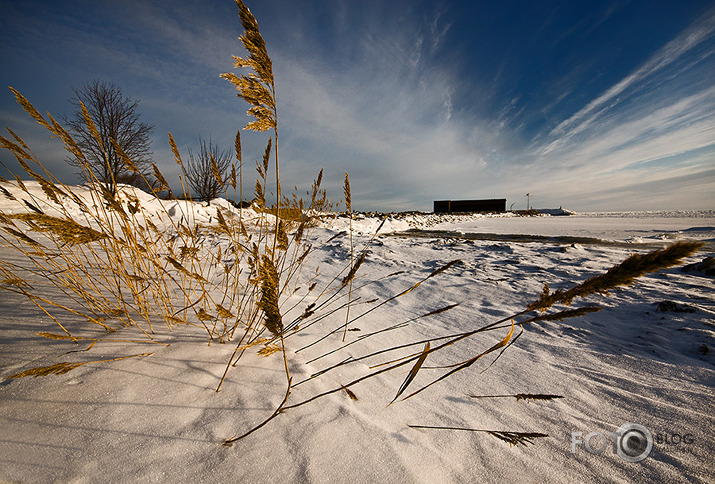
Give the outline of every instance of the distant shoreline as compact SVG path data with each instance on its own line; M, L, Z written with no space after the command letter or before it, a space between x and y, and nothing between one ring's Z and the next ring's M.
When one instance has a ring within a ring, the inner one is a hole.
M657 211L630 211L586 212L577 212L575 215L587 217L623 217L646 218L658 217L687 218L715 218L715 210L661 210Z
M470 233L446 230L430 230L412 229L406 231L396 232L385 234L391 237L419 238L454 239L487 242L512 243L542 243L556 245L594 245L634 249L645 250L659 249L674 241L659 241L639 242L612 240L590 237L563 235L556 235L552 236L525 234L479 233ZM705 248L709 250L715 249L715 242L711 239L702 240L705 244Z
M595 217L608 218L715 218L715 210L667 210L645 211L619 211L589 212L577 212L566 209L533 209L528 211L524 210L514 210L502 212L469 212L437 213L429 211L394 211L390 212L368 211L353 211L353 216L372 217L387 217L400 218L408 216L412 216L461 217L507 217L514 216L518 217L531 216L538 217L547 216ZM560 211L561 210L565 213L554 213Z

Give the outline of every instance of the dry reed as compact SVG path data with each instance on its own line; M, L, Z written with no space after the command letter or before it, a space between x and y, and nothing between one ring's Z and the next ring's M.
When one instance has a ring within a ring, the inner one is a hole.
M512 446L526 446L534 443L533 439L549 437L549 435L544 433L526 432L499 431L479 429L458 427L441 426L407 425L411 428L460 431L479 432L488 434L510 444Z
M74 363L64 362L49 366L41 367L37 367L5 377L11 379L23 378L29 376L38 377L43 376L64 374L79 367L87 364L111 362L132 358L148 356L153 353L142 353L133 355L108 359Z
M19 177L15 176L16 192L0 185L3 197L22 202L29 212L15 215L0 213L0 238L27 258L34 281L17 274L24 269L0 263L3 288L26 296L57 323L65 334L41 333L46 338L99 342L108 341L137 342L133 339L109 340L72 333L51 315L50 308L68 311L110 332L122 326L138 329L150 343L161 333L155 322L161 322L170 331L173 325L188 323L205 329L209 341L234 341L236 346L216 390L220 389L229 369L236 366L245 351L255 347L261 356L281 353L285 366L286 388L283 400L262 423L223 443L227 446L255 432L286 411L344 390L351 399L358 400L351 388L361 382L412 365L390 404L412 397L495 353L493 363L520 336L513 333L520 326L587 315L600 309L594 306L549 311L559 304L570 305L574 300L629 284L642 275L677 263L698 249L698 243L681 242L646 255L635 254L600 276L593 277L570 289L551 292L548 287L522 311L470 331L429 338L347 356L346 348L376 335L402 328L419 319L443 315L458 305L441 303L436 309L367 334L313 358L309 363L333 354L341 361L314 372L309 378L295 384L289 370L286 339L344 310L345 319L294 352L299 353L342 331L344 341L350 325L454 269L462 261L452 260L378 303L353 299L353 285L382 224L355 258L353 243L351 186L347 173L344 184L345 205L350 224L350 259L343 269L318 292L313 275L306 278L307 291L298 291L302 268L313 249L309 238L310 215L331 207L322 186L322 170L313 184L307 201L282 195L279 176L277 111L272 63L254 17L241 0L236 0L244 32L240 38L249 58L234 57L236 68L250 68L249 75L221 74L235 86L239 97L250 105L247 114L256 119L243 128L261 132L272 130L261 161L256 163L257 175L253 210L216 208L213 226L199 224L192 209L182 209L181 203L163 203L155 221L143 210L139 198L129 189L111 190L97 180L85 164L90 190L84 195L53 178L19 136L9 130L12 139L0 136L2 147L12 152L25 173L39 184L47 200L34 197ZM425 362L436 352L443 353L460 342L499 329L507 333L465 360L428 368L445 371L402 398L426 368ZM335 369L380 357L388 359L371 363L370 370L355 379L289 404L292 389L304 382L318 379ZM84 157L71 135L48 114L47 120L17 91L11 88L19 104L81 163ZM230 185L243 201L243 161L239 130L234 143L237 164L226 181L212 159L212 174L226 191ZM514 445L526 445L547 434L413 425L417 428L460 430L486 433ZM64 363L27 370L8 378L62 374L82 365L149 355L144 353L120 358L78 363ZM65 304L48 300L38 293L43 282L55 286L70 300ZM477 396L534 401L557 399L559 395L519 393L512 395ZM153 198L171 187L157 166L153 163ZM275 170L275 205L267 201L269 169ZM169 133L169 142L175 161L184 174L184 165L174 137ZM84 120L93 136L100 136L91 118L83 106ZM128 169L138 173L135 163L120 149L116 149ZM351 308L364 304L372 306L351 318ZM284 323L284 316L300 306L297 317ZM184 198L190 200L185 177L180 179ZM24 232L41 232L46 239L36 240ZM294 296L298 299L288 311L282 306ZM217 251L213 243L217 234L223 242Z

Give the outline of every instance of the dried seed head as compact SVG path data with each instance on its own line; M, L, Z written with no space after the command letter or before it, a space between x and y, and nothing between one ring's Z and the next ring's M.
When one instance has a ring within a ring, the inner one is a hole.
M259 308L264 312L264 324L267 329L275 335L279 335L283 329L282 319L279 308L279 277L273 261L267 255L263 255L259 267L259 276L261 291L261 295L259 303Z
M284 251L288 250L289 245L289 241L286 230L286 225L284 221L280 220L277 225L276 230L277 244L277 248Z
M351 210L351 191L350 187L349 176L347 172L345 174L344 188L344 192L346 207L346 209L349 213Z
M675 265L684 258L692 254L705 244L699 242L676 242L668 247L645 254L634 254L621 263L613 267L603 274L588 279L582 283L568 290L549 293L547 285L539 298L526 306L531 310L544 310L558 303L569 305L577 297L585 297L596 293L604 294L617 287L630 284L642 275Z
M51 233L57 236L64 242L71 245L89 243L107 238L108 236L91 228L81 225L71 219L62 219L42 214L34 213L21 214L13 215L12 218L21 220L31 226L34 230Z
M348 274L343 278L342 283L342 287L347 286L349 282L353 280L359 268L364 262L366 256L366 252L362 252L361 254L355 263L351 268Z

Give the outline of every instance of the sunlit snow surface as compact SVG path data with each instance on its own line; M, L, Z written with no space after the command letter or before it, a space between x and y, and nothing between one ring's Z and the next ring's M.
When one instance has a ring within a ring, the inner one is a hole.
M263 421L283 399L286 384L281 356L264 358L250 352L230 371L220 393L214 392L235 344L207 344L204 332L185 327L158 337L170 346L102 342L87 352L66 353L89 346L39 338L36 333L58 329L29 299L6 291L0 292L0 377L64 361L87 361L152 351L151 357L83 366L63 375L5 380L0 383L0 480L27 482L312 482L316 483L583 482L713 482L714 433L714 277L674 267L642 278L634 285L587 302L605 307L603 311L575 319L534 324L485 372L491 357L409 399L388 406L409 370L409 366L350 387L359 400L340 392L284 413L251 436L226 448L221 443ZM306 363L341 344L342 333L300 352L294 352L346 321L341 311L286 340L294 383L349 356L436 336L474 329L519 311L548 284L553 289L567 287L606 270L632 253L660 247L675 240L701 239L708 245L684 263L695 263L714 255L715 212L580 214L566 217L462 216L408 215L389 218L371 245L353 289L353 316L400 292L454 258L463 263L354 322L345 342L456 302L457 308L355 344L337 354ZM346 266L350 256L349 220L326 217L313 234L315 250L305 270L306 277L319 268L319 284L326 285ZM650 456L638 463L623 462L608 444L601 454L590 454L574 432L607 434L630 422L647 426L656 440ZM504 330L468 340L428 358L413 385L424 384L444 370L429 368L460 362L486 349L506 335ZM294 403L358 378L383 359L347 366L294 388L289 399ZM485 433L411 428L407 425L449 426L502 431L542 432L550 435L527 447L513 447ZM381 221L367 217L352 222L356 252L366 245ZM528 403L511 398L475 399L469 395L511 395L519 393L558 394L563 399ZM181 202L197 221L212 223L206 206ZM659 312L656 305L667 300L692 308L694 312ZM147 197L141 203L149 217L160 202ZM5 198L0 205L5 212L25 209ZM20 262L17 254L2 246L2 260ZM130 328L117 332L128 339L138 336ZM67 316L62 320L70 326L82 323Z

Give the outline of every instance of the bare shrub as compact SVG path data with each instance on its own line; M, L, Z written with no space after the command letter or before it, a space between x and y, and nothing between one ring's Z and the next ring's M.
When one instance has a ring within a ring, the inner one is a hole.
M228 181L228 174L231 167L232 154L227 150L221 150L217 144L199 139L199 152L195 154L189 149L189 158L186 164L186 171L185 175L191 191L198 200L209 201L217 197L223 192Z
M115 146L114 140L125 154L130 158L141 173L146 174L151 161L150 138L153 126L139 121L138 102L123 95L121 89L113 83L95 80L79 89L73 89L76 98L70 102L75 108L72 118L64 117L65 122L85 157L84 161L72 155L68 160L68 164L80 168L79 175L87 182L93 177L109 186L112 192L116 192L116 184L121 182L138 183L143 181L131 173ZM94 128L87 121L88 116L91 120ZM145 183L140 188L146 189Z

